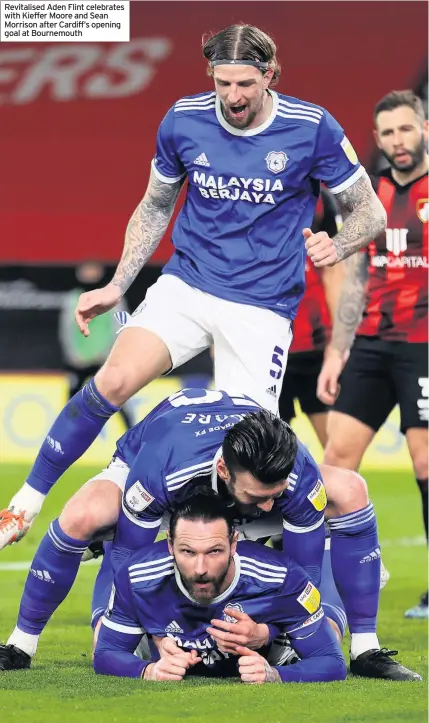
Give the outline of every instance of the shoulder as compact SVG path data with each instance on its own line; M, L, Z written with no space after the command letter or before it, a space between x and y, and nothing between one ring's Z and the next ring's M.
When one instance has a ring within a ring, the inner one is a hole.
M290 476L293 480L293 477L297 478L303 475L301 474L314 472L319 475L319 467L306 446L302 442L298 440L298 447L293 469Z
M314 131L317 132L317 128L320 124L323 118L328 115L327 111L322 107L313 103L279 93L277 93L277 117L281 119L299 121L303 123L309 127L313 127Z
M216 93L214 91L210 92L201 93L190 96L185 96L177 100L171 109L171 112L179 116L193 114L202 114L215 108Z
M265 546L257 542L247 542L243 541L238 543L237 549L240 565L240 579L248 579L249 584L262 588L266 591L272 591L281 587L284 583L288 572L287 561L283 554Z
M166 540L155 543L148 549L137 550L127 561L126 565L122 569L124 574L126 568L126 574L128 578L132 589L141 588L154 588L159 587L174 574L174 561L168 550L168 545Z

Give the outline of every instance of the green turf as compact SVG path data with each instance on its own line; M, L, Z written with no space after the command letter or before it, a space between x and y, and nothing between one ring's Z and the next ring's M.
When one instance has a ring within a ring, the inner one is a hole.
M425 571L427 564L426 550L422 540L419 499L411 473L383 473L366 474L378 515L381 541L385 541L383 558L391 574L387 588L383 591L379 623L379 634L382 644L400 650L400 660L422 674L425 682L408 684L369 680L350 677L346 682L332 684L247 686L235 681L212 682L204 680L191 680L178 684L149 684L139 681L95 676L91 668L91 634L88 626L91 588L97 569L96 565L83 565L73 591L44 633L33 668L29 671L0 674L0 723L124 723L142 721L149 723L179 722L190 723L217 723L224 720L233 723L343 723L422 723L427 721L427 624L421 621L408 621L403 618L404 609L415 603L427 583ZM59 513L62 504L93 471L80 468L65 476L53 491L28 536L20 543L4 550L0 555L0 563L30 560L37 543L46 530L47 523ZM4 640L14 626L19 598L26 575L25 571L0 571L0 639ZM1 501L6 502L24 479L26 469L3 466L0 470L2 481Z

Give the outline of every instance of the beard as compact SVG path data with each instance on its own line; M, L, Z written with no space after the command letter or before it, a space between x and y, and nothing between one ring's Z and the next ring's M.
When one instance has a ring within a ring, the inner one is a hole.
M250 104L245 104L245 114L242 118L236 117L229 107L225 106L223 102L221 102L221 106L222 114L229 124L238 129L245 129L251 125L255 119L258 113L262 111L264 104L264 96L262 96L259 102L255 105L256 101ZM238 105L234 107L239 107L239 103Z
M232 506L232 502L234 509L234 514L238 513L242 516L249 519L258 518L262 512L256 504L246 504L241 502L235 497L234 490L234 483L229 480L222 480L225 486L228 496L227 502L229 503L228 506Z
M222 591L222 587L231 565L233 557L230 557L226 567L217 577L209 576L185 576L176 562L181 578L183 585L192 598L201 604L210 604ZM199 587L198 583L206 585L204 588Z
M382 149L380 149L382 154L391 166L393 168L399 172L411 172L423 161L426 151L426 145L425 138L422 136L420 143L415 149L404 149L410 155L411 159L409 163L405 164L402 164L395 161L395 156L389 154Z

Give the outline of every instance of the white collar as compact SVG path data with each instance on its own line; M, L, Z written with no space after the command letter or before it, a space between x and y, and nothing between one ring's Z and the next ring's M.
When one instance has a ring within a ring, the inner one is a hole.
M216 97L215 109L217 118L221 126L231 134L237 136L253 136L261 133L267 129L271 125L275 118L278 110L278 94L272 90L268 90L268 92L271 96L273 101L273 105L271 113L265 122L258 126L253 128L241 129L236 128L227 122L222 112L221 107L220 99L218 95Z

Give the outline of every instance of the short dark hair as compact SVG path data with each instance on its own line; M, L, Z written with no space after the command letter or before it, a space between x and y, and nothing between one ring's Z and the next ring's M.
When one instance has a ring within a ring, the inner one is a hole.
M402 106L407 106L413 109L416 114L424 123L425 119L425 114L423 104L421 98L415 94L412 90L408 89L399 91L396 90L392 91L386 95L375 105L374 112L374 123L376 123L379 113L386 111L391 111Z
M277 48L273 39L263 31L254 26L246 24L235 24L227 27L216 34L211 34L203 37L203 55L210 62L223 59L234 60L247 60L263 62L267 62L274 73L269 87L274 86L278 81L281 72L281 68L276 56ZM210 76L214 74L210 64L207 71Z
M207 488L201 487L192 493L174 508L169 521L169 538L173 542L178 521L182 519L194 521L212 522L223 518L227 526L229 538L233 537L234 529L231 508L228 508L225 501L211 488Z
M240 471L248 471L259 481L264 484L273 485L285 480L293 469L298 447L297 437L289 425L273 414L266 410L262 410L246 415L243 419L228 430L223 443L223 459L234 483L235 474Z

